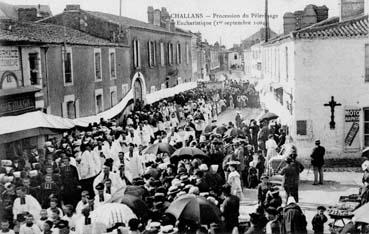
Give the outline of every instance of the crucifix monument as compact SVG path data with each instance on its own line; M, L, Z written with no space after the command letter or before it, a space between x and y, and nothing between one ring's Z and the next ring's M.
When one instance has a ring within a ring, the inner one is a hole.
M331 98L330 102L329 102L323 105L325 106L329 106L331 110L331 120L329 124L330 124L330 129L335 129L334 113L334 110L336 106L341 106L341 104L336 102L337 101L335 101L333 96L331 96Z

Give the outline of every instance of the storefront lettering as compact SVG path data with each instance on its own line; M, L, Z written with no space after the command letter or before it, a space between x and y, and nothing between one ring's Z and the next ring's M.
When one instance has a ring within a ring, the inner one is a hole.
M36 107L34 101L29 98L18 98L20 99L8 100L3 102L2 100L0 103L0 114L4 114L14 112L23 110Z
M360 113L360 109L349 109L345 110L345 122L359 122Z

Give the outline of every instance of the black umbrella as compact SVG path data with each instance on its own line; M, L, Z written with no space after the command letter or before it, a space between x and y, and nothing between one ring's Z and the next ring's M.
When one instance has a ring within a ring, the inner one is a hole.
M112 198L106 203L121 203L126 205L139 217L145 220L147 220L148 219L149 211L148 207L147 207L145 202L138 197L133 195L127 194L122 195L122 196L118 194L116 195L113 194Z
M201 150L194 147L182 147L174 152L171 157L171 161L176 162L177 162L180 160L185 159L200 158L205 159L209 157Z
M197 223L204 224L218 223L221 221L220 216L221 218L221 213L218 207L214 205L209 201L205 198L200 196L196 196L192 194L188 194L180 197L172 202L169 207L165 212L171 214L178 220L182 220L193 221Z
M213 131L215 133L222 135L227 131L227 127L223 126L218 126L220 127L216 127Z
M259 121L265 121L265 120L267 121L275 119L277 119L279 116L271 112L268 112L264 114L260 117Z
M167 143L157 143L150 146L143 151L144 154L152 154L156 155L160 153L168 153L170 156L174 151L175 153L175 148L169 144Z

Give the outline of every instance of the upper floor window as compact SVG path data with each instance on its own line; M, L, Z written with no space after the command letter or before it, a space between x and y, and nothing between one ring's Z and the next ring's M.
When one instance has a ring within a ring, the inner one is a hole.
M132 47L133 45L133 64L135 68L140 67L141 63L140 50L140 44L139 40L133 40Z
M115 49L109 49L109 57L110 73L110 77L111 79L115 79L116 77L116 54Z
M177 44L177 52L176 50L177 54L176 52L177 60L177 64L181 64L182 63L182 59L181 46L180 44Z
M173 45L172 43L168 43L168 64L171 65L173 64Z
M148 44L148 58L149 66L151 67L156 65L156 43L153 41L149 41Z
M285 47L285 62L286 78L286 82L288 82L289 78L289 66L288 62L289 64L288 51L288 47Z
M31 85L36 85L40 83L39 81L40 75L40 62L39 53L29 53L28 55L29 59L29 63L30 77Z
M187 43L185 48L186 52L186 64L188 65L190 61L190 51L189 46Z
M101 61L101 49L94 49L94 58L95 74L95 79L96 81L100 81L102 80Z
M72 85L73 83L73 66L72 68L73 61L72 54L72 50L69 46L68 48L63 48L62 54L63 60L63 69L64 85Z
M165 55L164 43L161 42L160 45L160 63L163 67L165 64L165 60L164 53Z

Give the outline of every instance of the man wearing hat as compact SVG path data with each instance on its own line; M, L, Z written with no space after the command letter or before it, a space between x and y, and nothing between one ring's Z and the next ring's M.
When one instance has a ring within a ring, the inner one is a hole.
M96 209L99 205L103 204L111 198L111 195L104 192L104 189L105 187L103 183L98 183L95 187L96 191L97 189L97 194L95 195L94 202Z
M324 147L320 145L320 140L316 140L315 142L315 146L313 149L311 156L311 163L313 167L314 175L314 181L313 185L322 184L323 184L323 169L324 161L325 149ZM319 178L319 183L318 181Z
M327 209L323 206L318 206L317 209L317 214L313 217L312 222L313 229L315 234L323 234L324 232L324 222L325 224L328 220L324 213L326 210Z

